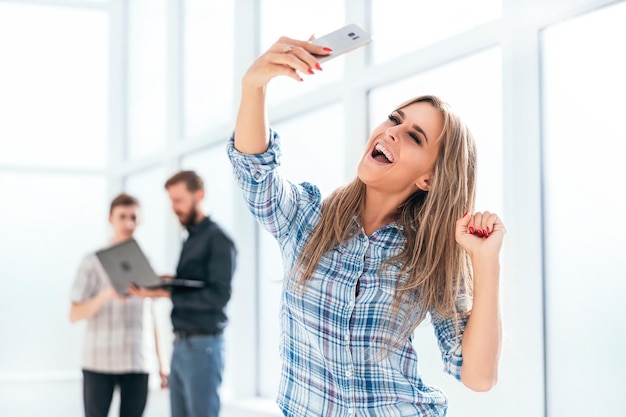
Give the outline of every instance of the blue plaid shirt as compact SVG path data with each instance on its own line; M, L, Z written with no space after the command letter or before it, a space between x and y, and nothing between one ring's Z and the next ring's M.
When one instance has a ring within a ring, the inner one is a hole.
M385 416L446 416L447 399L441 391L423 383L417 368L418 358L410 339L403 345L386 350L398 340L387 330L406 317L407 311L401 310L398 319L389 314L400 267L379 269L382 263L402 250L406 237L401 227L393 222L368 236L362 230L347 242L343 242L324 255L304 292L295 287L296 279L284 280L281 302L281 333L280 350L283 366L277 402L286 416ZM255 155L240 154L233 146L233 137L229 142L228 151L236 180L252 213L278 241L281 247L285 274L292 270L307 240L320 219L321 197L318 188L308 183L294 184L283 178L279 173L280 139L272 130L270 145L265 154ZM431 311L431 319L441 349L445 371L459 379L462 361L460 337L455 337L457 320L443 318ZM459 319L458 326L462 333L467 320ZM356 295L357 280L360 289Z

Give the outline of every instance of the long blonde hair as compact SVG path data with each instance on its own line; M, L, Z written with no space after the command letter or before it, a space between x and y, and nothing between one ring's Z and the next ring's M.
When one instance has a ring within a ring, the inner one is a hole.
M458 302L472 294L472 273L469 257L455 241L455 223L468 210L473 211L475 198L476 154L475 142L470 131L442 100L432 95L426 95L409 100L399 105L398 110L416 102L427 102L440 111L444 118L443 130L439 139L439 153L436 161L429 191L416 191L397 210L396 222L403 227L406 238L404 250L396 256L383 262L382 268L395 264L401 265L399 276L407 279L398 279L391 311L393 317L398 317L401 308L406 308L407 312L399 325L390 330L397 331L396 343L404 343L432 309L447 319L468 312L468 306ZM340 243L351 239L359 230L354 227L353 218L359 219L365 195L365 184L357 178L349 184L336 190L321 205L321 219L303 249L292 273L299 274L298 285L304 288L314 272L323 255Z

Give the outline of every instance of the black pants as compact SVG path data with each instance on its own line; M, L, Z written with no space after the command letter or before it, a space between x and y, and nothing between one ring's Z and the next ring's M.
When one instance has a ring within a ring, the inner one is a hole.
M113 374L101 373L83 370L83 388L85 417L107 417L116 385L120 387L120 417L141 417L145 408L148 394L148 373Z

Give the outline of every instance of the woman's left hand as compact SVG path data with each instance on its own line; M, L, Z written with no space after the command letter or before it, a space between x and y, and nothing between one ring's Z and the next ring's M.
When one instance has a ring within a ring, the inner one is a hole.
M473 258L476 256L498 256L501 248L506 229L500 218L496 214L486 211L484 212L468 213L456 222L456 230L455 237L458 244Z

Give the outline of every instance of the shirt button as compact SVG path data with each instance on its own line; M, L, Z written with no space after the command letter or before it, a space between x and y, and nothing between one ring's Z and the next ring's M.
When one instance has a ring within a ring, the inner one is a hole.
M348 370L348 372L347 370L345 374L348 378L352 377L352 371Z
M258 180L261 178L261 174L260 172L256 172L254 175L254 177L257 181Z
M354 414L354 410L353 408L349 408L348 410L348 414L349 416L353 416Z

